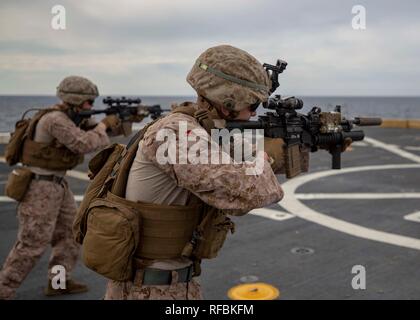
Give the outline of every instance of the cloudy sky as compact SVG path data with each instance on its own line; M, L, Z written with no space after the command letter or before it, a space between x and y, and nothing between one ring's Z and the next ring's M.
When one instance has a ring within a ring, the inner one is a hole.
M313 95L420 95L420 2L415 0L387 1L382 0L353 1L295 0L291 1L269 0L128 0L42 1L0 0L0 94L54 94L56 85L64 77L71 74L86 76L98 84L101 94L168 95L190 95L194 93L184 79L199 54L207 48L219 44L231 44L249 52L262 62L273 63L279 57L290 63L281 77L281 90L283 94ZM59 4L66 8L66 30L55 30L51 27L52 7ZM360 4L366 8L366 30L352 29L352 7Z

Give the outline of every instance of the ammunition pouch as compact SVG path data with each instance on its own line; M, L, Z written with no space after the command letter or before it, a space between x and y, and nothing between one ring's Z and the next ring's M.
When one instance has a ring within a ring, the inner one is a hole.
M10 139L5 149L5 157L6 161L10 166L14 165L20 161L21 154L22 152L23 142L25 138L26 131L29 126L30 121L27 119L23 119L16 122L15 127L15 131L11 133Z
M74 239L77 243L82 244L87 228L86 223L87 225L88 209L92 202L97 198L101 198L106 195L106 183L107 179L118 159L123 152L125 146L118 144L112 144L103 149L92 158L89 163L89 177L93 180L86 189L83 200L80 204L75 218L73 224L73 231Z
M203 214L203 217L200 223L194 231L190 242L185 246L181 256L193 258L194 260L209 259L215 258L222 247L229 231L234 232L234 224L226 215L223 211L209 206L205 206L205 210Z
M21 201L24 197L28 189L33 177L33 173L29 169L24 167L20 167L15 169L9 174L7 184L6 182L5 192L7 196L17 201Z
M134 270L133 265L133 257L139 242L141 223L141 219L137 211L124 203L112 201L107 198L97 198L89 205L87 216L87 230L83 242L82 258L85 265L94 271L108 278L118 281L124 281L132 279Z

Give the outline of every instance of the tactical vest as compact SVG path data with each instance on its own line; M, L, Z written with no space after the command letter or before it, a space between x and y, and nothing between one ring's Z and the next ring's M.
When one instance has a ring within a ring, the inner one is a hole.
M50 170L59 171L71 169L83 162L83 155L74 153L65 146L56 147L54 139L51 143L34 142L34 138L36 126L41 118L41 117L50 112L55 111L60 111L64 112L63 110L50 108L39 111L30 121L29 125L25 134L20 161L23 164L29 166L37 167Z
M197 259L209 259L215 257L222 246L228 230L233 230L233 224L223 212L206 204L196 197L189 201L196 203L184 206L176 205L164 205L140 202L135 202L124 199L128 175L136 153L128 152L129 156L121 161L119 172L108 196L109 200L132 206L140 213L142 227L138 246L134 256L143 259L169 259L178 258L182 256ZM182 113L194 117L209 134L214 125L206 109L196 111L191 105L182 104L173 110L172 113ZM138 146L143 134L136 139L134 145ZM203 231L207 231L204 238ZM210 230L205 230L205 226Z
M125 199L126 186L129 172L137 151L139 143L152 122L143 128L130 142L116 161L109 175L105 178L96 177L102 186L89 185L87 192L89 197L81 203L73 228L76 239L79 243L83 243L83 260L88 267L109 278L120 281L130 279L133 267L130 262L137 258L147 264L147 260L164 259L171 259L185 257L192 259L195 263L195 276L200 274L199 264L202 259L210 259L216 257L224 242L229 230L233 233L234 225L224 212L208 205L193 195L188 205L164 205L132 201ZM207 110L195 110L192 106L183 104L172 111L172 113L183 113L194 117L208 133L213 127L213 121L209 118ZM106 160L98 154L97 169L97 175L101 174L100 170L106 167ZM124 240L117 233L117 227L124 228ZM114 250L116 258L111 262L107 256L114 257ZM126 262L121 262L121 257L125 257ZM119 246L119 252L115 249Z

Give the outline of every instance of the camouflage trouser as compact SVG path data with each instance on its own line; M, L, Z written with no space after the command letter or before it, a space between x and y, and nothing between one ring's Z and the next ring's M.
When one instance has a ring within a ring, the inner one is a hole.
M62 184L46 181L37 181L33 180L23 200L18 206L17 211L19 226L17 240L7 258L0 273L0 299L13 298L15 292L47 248L50 243L52 247L48 270L48 278L52 278L51 269L54 265L61 265L65 267L67 277L76 264L80 246L73 241L72 230L72 225L76 210L76 206L73 194L64 180Z
M140 281L134 280L134 282L130 281L120 282L112 280L108 282L104 299L107 300L202 300L201 288L198 282L194 278L188 283L177 283L178 275L174 270L172 273L172 283L169 285L142 285Z

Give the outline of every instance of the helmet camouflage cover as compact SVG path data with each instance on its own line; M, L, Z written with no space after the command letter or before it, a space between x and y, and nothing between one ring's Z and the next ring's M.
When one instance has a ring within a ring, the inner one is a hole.
M240 49L227 45L221 45L208 49L200 55L187 77L187 81L195 90L200 95L206 98L217 106L225 106L228 110L239 111L255 103L267 101L271 82L266 72L261 63L248 53Z
M94 100L99 94L97 86L92 82L88 79L83 77L77 76L68 76L62 80L57 88L57 97L67 104L78 106L89 100Z

